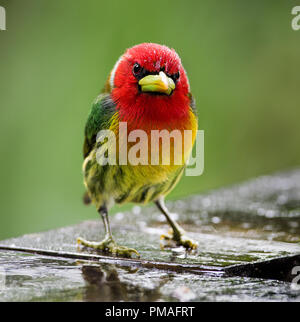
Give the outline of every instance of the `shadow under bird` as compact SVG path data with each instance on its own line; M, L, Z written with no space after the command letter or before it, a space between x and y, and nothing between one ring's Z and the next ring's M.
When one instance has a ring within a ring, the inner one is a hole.
M164 203L164 199L177 184L183 173L194 143L198 126L195 104L191 94L188 79L179 57L175 50L162 45L151 43L143 43L130 48L119 58L109 76L102 92L95 101L88 117L85 128L85 137L83 150L84 156L83 170L86 189L84 200L86 204L93 203L96 207L103 220L106 234L104 240L97 242L88 241L80 237L77 240L78 244L122 256L139 255L137 250L116 244L111 232L108 217L108 210L115 204L123 204L129 202L144 204L154 202L165 217L172 230L170 234L162 235L161 239L169 246L183 246L187 249L197 249L197 243L186 236L184 230L173 220ZM134 144L121 135L119 129L120 122L125 122L127 126L127 133L136 130L143 130L149 137L152 131L170 131L177 130L183 133L187 130L192 133L192 138L183 149L175 149L173 140L170 149L174 152L170 164L163 164L162 159L164 152L161 140L155 145L147 141L146 146L147 153L159 152L159 164L120 164L119 159L119 152L116 153L117 164L99 164L97 157L97 150L104 144L96 138L100 130L109 130L115 133L117 149L126 139L128 151ZM179 164L175 162L176 152L183 161Z

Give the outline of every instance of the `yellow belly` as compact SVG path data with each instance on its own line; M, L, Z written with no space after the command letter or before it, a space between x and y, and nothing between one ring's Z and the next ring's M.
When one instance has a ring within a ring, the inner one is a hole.
M162 143L151 145L151 141L149 135L151 130L146 131L149 138L147 143L147 147L140 145L140 149L147 148L148 153L144 155L148 164L131 165L129 161L126 165L119 165L119 146L118 127L119 123L117 117L113 121L110 128L113 132L117 134L116 155L116 165L100 165L97 161L97 145L85 160L83 165L84 177L84 182L91 200L99 207L105 204L109 207L115 202L120 204L128 202L144 203L148 203L168 194L175 186L178 182L184 171L186 161L191 153L196 135L197 125L197 120L194 114L190 112L188 121L179 128L168 129L169 131L174 130L178 130L184 138L184 130L192 130L192 136L190 142L182 145L181 149L174 142L170 144L170 160L169 164L163 164L163 159L164 153ZM155 165L151 164L151 149L157 153L157 149L159 149L159 162ZM129 156L130 150L135 147L135 143L127 143L127 150Z

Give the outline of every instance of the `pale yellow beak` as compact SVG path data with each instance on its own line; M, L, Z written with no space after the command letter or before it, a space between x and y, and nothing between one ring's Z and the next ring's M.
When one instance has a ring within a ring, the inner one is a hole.
M157 75L150 75L146 76L140 80L138 84L141 86L141 91L144 92L154 92L163 93L167 95L171 94L175 88L175 84L173 80L169 77L162 71Z

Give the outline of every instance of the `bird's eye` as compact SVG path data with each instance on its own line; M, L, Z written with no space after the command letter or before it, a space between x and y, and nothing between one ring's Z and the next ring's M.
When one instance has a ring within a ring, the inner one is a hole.
M141 73L143 69L138 63L135 63L132 70L134 76L139 76Z
M176 82L177 82L180 76L180 72L178 70L178 72L172 75L171 77L175 83Z

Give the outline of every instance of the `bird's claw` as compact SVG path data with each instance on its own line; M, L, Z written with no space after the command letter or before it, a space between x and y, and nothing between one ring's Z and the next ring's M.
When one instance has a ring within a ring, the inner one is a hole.
M181 246L185 247L188 250L196 250L198 247L198 243L192 239L187 236L186 236L184 231L182 231L174 235L174 231L170 234L162 234L160 238L161 242L161 245L162 249L167 248L171 248Z
M124 246L121 246L116 243L112 238L107 238L102 241L98 242L96 242L88 241L78 236L77 240L77 244L86 247L93 248L93 249L108 253L118 256L129 257L134 254L138 257L140 257L140 255L135 249Z

